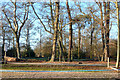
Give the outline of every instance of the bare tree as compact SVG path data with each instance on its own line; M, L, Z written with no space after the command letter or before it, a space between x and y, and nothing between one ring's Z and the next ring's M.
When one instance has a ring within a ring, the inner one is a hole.
M21 17L23 18L22 21L19 15L21 14L17 14L18 6L17 7L18 2L17 4L16 0L14 2L11 0L11 4L12 4L14 9L13 14L13 23L9 15L8 14L7 10L8 11L5 7L3 10L2 10L8 22L11 29L12 30L14 35L16 39L16 43L17 53L17 60L21 59L20 58L20 45L19 44L20 34L23 27L28 18L29 5L28 4L24 4L24 15ZM21 23L20 25L18 24Z
M55 23L54 31L54 35L53 40L54 38L53 43L53 47L52 56L50 61L53 62L55 58L56 48L57 43L57 39L58 35L57 37L58 29L59 17L59 0L56 1L58 2L55 2L56 6L56 12L55 10L56 14Z
M102 10L103 7L102 2L96 2L98 5L100 9L101 22L100 27L101 25L101 29L102 41L103 46L102 49L103 53L102 51L102 57L101 61L103 61L104 54L105 50L104 52L105 48L105 34L104 29L103 16L103 8Z
M54 31L54 33L51 32L51 29L50 31L48 30L47 29L45 25L42 21L41 18L40 18L35 10L35 9L32 3L30 3L35 14L44 28L45 30L46 31L51 34L53 35L53 47L51 59L50 61L53 62L54 61L56 52L57 40L58 27L59 17L59 0L55 2L56 6L55 13L56 14L55 17L55 22L54 20L52 8L52 4L50 0L50 4L49 7L50 5L51 15L52 23L52 27Z
M105 14L104 19L105 17L105 61L108 61L108 68L109 66L109 30L110 16L110 2L106 2L108 3L104 2L104 10ZM107 60L107 58L108 58L108 59Z
M71 61L71 57L72 51L72 30L73 32L72 27L72 20L70 10L68 2L68 0L66 0L67 11L68 13L69 20L71 23L69 25L69 44L68 57L68 61L72 62Z

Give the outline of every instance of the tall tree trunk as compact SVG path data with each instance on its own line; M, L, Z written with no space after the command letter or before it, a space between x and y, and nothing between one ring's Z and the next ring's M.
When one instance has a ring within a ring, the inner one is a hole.
M106 40L106 30L107 22L106 21L107 19L106 14L107 16L106 9L106 2L103 2L104 8L104 15L105 27L104 25L105 29L104 31L105 35L105 44L104 53L105 55L104 60L106 63L107 59L107 53Z
M66 37L64 33L64 41L63 52L66 53L67 52L66 47ZM65 59L67 56L64 56Z
M61 29L60 37L61 47L62 57L62 61L65 61L64 53L63 48L64 48L63 44L63 40L62 31L62 26Z
M78 59L80 59L80 46L81 36L81 32L80 31L81 27L79 27L78 32Z
M4 57L5 53L4 49L5 43L5 30L3 28L3 24L2 27L2 32L3 38L2 51L2 58L4 62Z
M58 1L54 3L56 3L56 16L55 23L54 32L53 45L53 49L51 58L50 62L53 62L55 58L56 51L57 41L57 35L58 29L59 17L59 0Z
M93 33L94 33L94 29L95 29L94 23L95 23L94 20L93 21L91 19L92 23L91 23L92 29L91 29L91 43L90 43L90 46L91 46L90 59L93 59L93 55L92 54L93 54L93 48L92 48L92 44L93 44ZM94 17L94 16L93 16ZM93 19L94 19L94 18Z
M109 68L109 61L110 63L109 54L109 29L110 17L110 2L107 2L107 21L106 19L107 26L105 27L107 27L106 31L107 29L106 36L106 41L107 53L108 66Z
M120 54L120 19L119 21L120 13L119 15L120 8L118 4L119 3L120 3L120 2L117 2L116 1L117 14L117 22L118 30L118 34L117 47L117 55L116 68L119 68L119 64Z
M17 60L20 60L20 50L19 41L19 37L16 33L15 37L16 39L16 43L17 55Z
M54 28L54 20L53 13L52 4L51 0L50 0L50 4L51 16L52 25Z
M83 28L82 26L81 38L80 45L80 49L83 50L83 35L82 37L83 33Z
M62 25L60 31L59 29L60 33L59 34L60 38L58 38L58 42L60 53L59 57L59 61L65 61L63 53L63 43L62 30Z
M103 18L102 5L102 3L100 3L100 10L101 18L101 22L100 26L101 24L101 29L102 41L103 47L102 52L103 50L102 55L102 60L100 61L103 61L104 52L105 46L105 42L104 38L105 40L104 35L104 29Z
M68 61L71 62L72 60L71 59L72 47L72 21L71 23L72 20L70 11L69 7L68 0L66 0L67 11L68 13L69 21L71 22L69 26L69 44L68 57Z
M59 55L59 61L62 61L63 53L63 49L60 39L58 42L60 54Z
M105 61L108 61L108 67L109 67L109 23L110 23L110 2L108 2L106 3L106 2L103 3L106 5L105 8L108 9L105 11L106 14L105 16ZM107 5L106 5L107 4Z
M63 61L62 60L62 53L61 46L62 48L60 38L61 33L60 35L61 31L60 24L58 26L58 35L56 36L58 36L57 40L58 38L57 44L58 42L58 49L59 55L58 53L59 58L59 62Z
M72 42L73 40L72 44L73 42L72 47L71 57L71 61L73 61L74 57L73 53L76 49L75 40L75 38L71 38L73 39ZM75 37L75 34L74 35Z
M27 30L26 43L26 51L28 51L30 47L29 36L29 26L27 26ZM27 56L30 57L31 57L30 54L29 52Z
M64 51L66 51L67 42L66 39L67 36L64 34Z

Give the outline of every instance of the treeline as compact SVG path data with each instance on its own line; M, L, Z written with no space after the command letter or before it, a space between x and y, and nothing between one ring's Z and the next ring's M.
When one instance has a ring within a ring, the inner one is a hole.
M51 62L56 61L54 60L65 61L71 61L75 59L83 59L83 58L87 59L105 61L109 61L109 58L112 58L114 61L116 58L117 46L117 40L113 39L110 38L110 32L113 25L113 24L117 26L116 22L117 22L116 12L116 8L117 8L114 2L105 1L97 2L86 3L78 1L78 2L73 1L69 2L67 0L64 2L60 2L59 0L55 1L43 2L22 2L20 3L15 0L15 1L10 0L10 2L6 3L2 3L2 16L1 14L2 21L2 25L1 25L3 37L3 44L2 46L4 50L5 43L6 37L5 33L9 35L10 35L11 32L11 36L8 40L12 39L11 37L15 38L15 46L14 43L14 38L13 41L13 45L16 49L16 55L17 59L19 59L23 56L30 57L29 50L31 50L31 44L33 43L30 39L30 38L34 38L33 35L37 36L39 38L35 40L38 41L38 39L40 39L36 47L34 47L34 51L36 56L39 57L49 57ZM23 49L21 48L24 47L26 51L24 56L24 51L22 54ZM26 42L23 46L19 44L23 42ZM25 38L20 41L21 37ZM36 32L34 33L30 33L30 31ZM116 33L115 31L113 34Z

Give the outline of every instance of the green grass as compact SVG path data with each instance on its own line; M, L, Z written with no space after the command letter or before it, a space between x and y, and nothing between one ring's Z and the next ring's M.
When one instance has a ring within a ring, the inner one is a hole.
M22 58L22 60L31 61L48 61L48 58L33 58L25 57L27 58Z
M2 69L6 69L15 70L50 70L48 71L53 70L79 70L77 69L74 67L67 66L63 66L49 65L35 65L21 64L23 65L19 64L3 64L2 67ZM82 69L78 69L80 70Z
M21 64L3 64L2 67L2 69L17 70L41 70L42 72L42 70L46 71L49 70L47 71L56 70L94 70L99 69L97 70L106 69L106 67L90 66L72 66L58 65L35 65Z

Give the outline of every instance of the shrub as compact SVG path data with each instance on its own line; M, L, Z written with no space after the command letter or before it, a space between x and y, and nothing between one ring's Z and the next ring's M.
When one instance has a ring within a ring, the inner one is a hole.
M15 47L14 47L10 49L9 49L6 54L6 56L12 57L16 57L17 51Z

